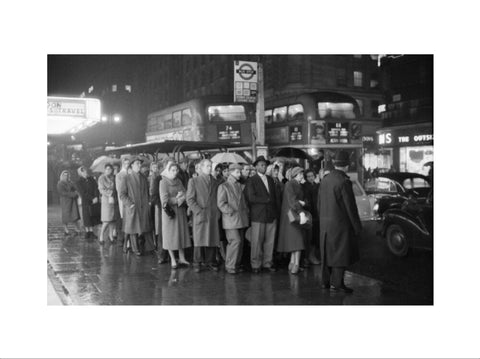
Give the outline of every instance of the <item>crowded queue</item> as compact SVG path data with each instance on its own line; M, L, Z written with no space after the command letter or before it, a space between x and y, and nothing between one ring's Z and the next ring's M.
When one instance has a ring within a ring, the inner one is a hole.
M107 241L120 243L125 253L131 252L137 256L153 253L157 254L159 264L170 263L172 270L182 266L192 266L195 272L206 270L218 271L222 262L227 273L236 275L249 267L252 273L275 272L283 263L294 276L310 265L322 265L322 288L349 293L353 291L344 284L345 268L359 259L357 241L362 229L351 183L347 175L349 160L348 153L339 150L332 165L320 180L319 175L310 169L305 170L297 164L287 169L280 163L272 164L261 155L252 165L220 164L214 167L208 158L190 166L184 161L178 163L172 160L146 165L141 157L123 158L121 166L107 164L103 173L96 181L82 165L77 171L79 179L73 184L68 171L63 171L57 186L60 197L65 235L70 235L68 224L73 223L78 235L82 219L86 241L97 240L102 245ZM101 224L98 238L94 232L94 226Z

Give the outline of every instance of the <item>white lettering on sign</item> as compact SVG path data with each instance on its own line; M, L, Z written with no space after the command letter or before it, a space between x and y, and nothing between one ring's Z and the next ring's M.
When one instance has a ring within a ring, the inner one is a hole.
M409 143L410 139L409 136L399 136L398 139L399 143Z
M392 143L392 137L391 133L384 133L379 135L379 143L380 145L384 145L387 144L387 145Z
M425 134L423 135L418 135L414 136L414 141L416 142L429 141L433 141L433 135L431 134Z

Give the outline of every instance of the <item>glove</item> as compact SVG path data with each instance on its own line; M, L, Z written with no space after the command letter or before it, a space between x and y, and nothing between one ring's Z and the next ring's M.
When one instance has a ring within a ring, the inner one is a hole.
M307 223L307 218L304 212L301 212L300 215L300 225L302 225L306 223Z
M166 204L165 204L163 208L168 217L171 219L175 218L175 212L168 203Z

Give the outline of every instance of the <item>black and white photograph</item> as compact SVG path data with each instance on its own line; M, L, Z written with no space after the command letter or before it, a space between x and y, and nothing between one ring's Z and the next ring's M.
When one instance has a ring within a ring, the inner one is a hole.
M48 55L48 246L49 304L77 305L313 305L398 304L433 305L433 216L434 180L433 55L392 54L310 55ZM270 136L272 130L288 133L288 137ZM365 146L362 137L375 139Z
M1 26L2 34L2 150L4 162L2 226L0 358L479 358L480 352L475 326L480 320L478 279L478 194L476 188L479 126L476 116L479 77L476 9L470 1L431 3L407 0L401 3L347 0L342 2L303 0L270 2L221 0L157 2L147 0L107 2L88 0L76 2L27 0L3 5Z

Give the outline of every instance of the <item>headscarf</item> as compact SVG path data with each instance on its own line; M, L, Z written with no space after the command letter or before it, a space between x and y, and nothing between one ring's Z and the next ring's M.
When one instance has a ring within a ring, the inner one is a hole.
M67 170L63 170L60 175L60 179L58 180L63 181L69 182L68 181L70 180L66 179L68 180L63 180L62 178L65 173L68 174L69 174L71 173Z
M173 160L169 160L166 165L164 170L162 171L161 176L167 178L172 179L174 179L170 177L169 171L172 166L177 166L177 169L179 165L174 161Z

